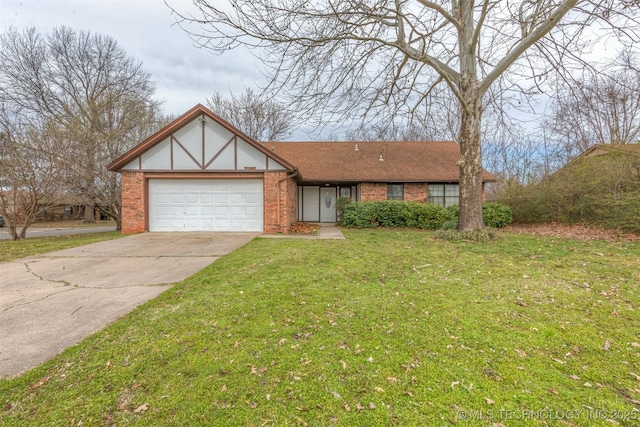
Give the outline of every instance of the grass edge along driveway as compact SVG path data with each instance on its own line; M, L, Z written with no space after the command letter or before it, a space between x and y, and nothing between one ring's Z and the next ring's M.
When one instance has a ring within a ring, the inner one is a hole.
M637 298L640 269L640 243L590 242L511 234L492 244L434 241L429 231L345 230L347 241L325 241L257 239L225 257L56 358L18 378L0 381L0 425L54 424L63 425L501 425L637 425L640 396L640 317Z

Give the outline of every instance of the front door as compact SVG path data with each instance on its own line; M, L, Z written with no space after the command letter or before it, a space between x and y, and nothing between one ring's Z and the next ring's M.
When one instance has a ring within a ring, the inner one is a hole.
M331 223L336 222L336 201L337 191L336 187L321 187L320 192L320 222L329 222Z

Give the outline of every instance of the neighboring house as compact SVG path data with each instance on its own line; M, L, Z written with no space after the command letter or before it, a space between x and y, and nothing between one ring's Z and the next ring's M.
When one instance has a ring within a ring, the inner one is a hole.
M594 145L572 158L560 168L543 179L546 181L558 175L566 173L589 159L596 158L603 156L608 156L602 158L615 158L635 166L636 169L640 168L640 144L636 143L632 144L601 144Z
M129 233L148 231L253 231L270 233L287 232L295 221L336 222L336 199L341 196L357 201L394 199L436 203L446 206L458 203L459 146L454 142L276 142L258 143L200 104L114 161L108 169L122 173L122 232ZM495 180L491 174L484 172L483 183Z
M570 160L569 164L578 159L591 157L603 155L613 153L617 153L628 154L634 156L640 156L640 144L596 144L581 153L571 161Z

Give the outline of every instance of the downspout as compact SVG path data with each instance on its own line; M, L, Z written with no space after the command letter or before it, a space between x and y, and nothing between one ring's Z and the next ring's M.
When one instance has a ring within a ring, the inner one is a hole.
M281 228L281 220L280 222L281 214L281 205L280 203L281 199L281 195L280 186L283 181L296 177L299 173L297 169L291 174L286 176L278 180L277 187L278 187L277 206L277 219L278 227Z

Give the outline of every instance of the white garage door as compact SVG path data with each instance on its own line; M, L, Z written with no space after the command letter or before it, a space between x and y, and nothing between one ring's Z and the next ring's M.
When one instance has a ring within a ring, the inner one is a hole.
M149 231L263 231L263 183L261 179L150 179L149 184Z

